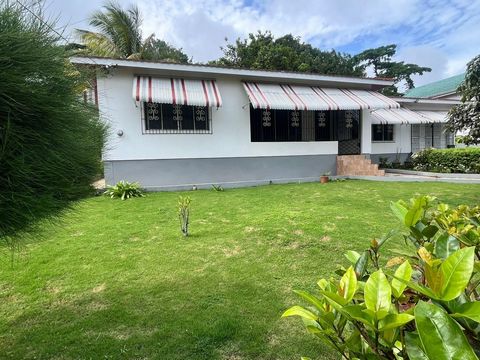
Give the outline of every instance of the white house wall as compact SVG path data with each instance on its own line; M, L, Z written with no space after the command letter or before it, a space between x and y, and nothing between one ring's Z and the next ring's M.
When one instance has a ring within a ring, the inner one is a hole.
M270 156L315 155L337 154L338 142L334 141L316 142L251 142L249 102L242 85L238 80L222 79L217 79L217 84L223 100L223 106L219 109L211 108L213 134L142 134L141 107L133 101L131 92L134 72L122 70L115 70L114 76L99 78L98 85L100 96L99 107L102 115L111 125L111 136L109 137L108 148L104 155L104 160L135 160L158 159L247 157ZM123 130L123 137L116 136L119 130Z
M409 158L411 151L411 125L400 125L396 124L398 125L394 125L394 140L391 142L372 142L372 153L371 157L375 162L379 161L381 157L386 158L391 162L394 161L398 161L403 162Z
M237 79L217 77L217 83L224 105L218 109L212 109L212 134L142 134L142 120L141 107L132 99L132 89L134 70L118 68L112 70L111 74L98 79L99 107L101 115L110 125L110 134L107 148L103 155L105 166L105 177L108 185L121 180L136 181L148 189L175 189L197 187L208 187L212 184L221 184L225 186L253 185L272 182L315 181L324 172L335 173L338 141L320 142L251 142L249 103L241 82ZM123 132L122 136L116 135L119 131Z

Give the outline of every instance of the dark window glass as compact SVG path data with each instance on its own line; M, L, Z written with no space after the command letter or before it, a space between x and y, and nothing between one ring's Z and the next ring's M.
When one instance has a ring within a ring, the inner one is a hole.
M294 141L331 141L336 140L336 128L334 125L334 121L337 111L303 111L277 110L255 109L251 106L250 109L251 142L269 142L273 141L277 142Z
M147 131L155 133L208 133L210 130L210 117L208 107L166 104L150 103L144 103L144 126Z
M393 141L394 125L373 124L375 125L372 125L372 141Z

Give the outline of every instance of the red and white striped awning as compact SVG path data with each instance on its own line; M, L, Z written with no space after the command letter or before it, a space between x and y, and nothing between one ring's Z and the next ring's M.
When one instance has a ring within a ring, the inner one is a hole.
M291 110L349 110L372 109L387 109L398 108L401 106L397 102L379 93L373 91L352 89L326 88L303 86L295 85L269 84L249 82L245 82L244 87L253 108Z
M371 111L372 120L372 124L423 124L441 122L445 122L446 120L446 113L442 113L433 111L415 111L405 108L398 109L380 109ZM444 118L445 120L439 121Z
M148 76L135 76L133 83L133 97L135 101L144 102L185 105L222 107L222 99L215 80L197 80L174 78L159 78Z

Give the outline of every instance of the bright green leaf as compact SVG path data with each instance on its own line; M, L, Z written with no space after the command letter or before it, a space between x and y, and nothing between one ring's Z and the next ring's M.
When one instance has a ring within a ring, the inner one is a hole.
M310 311L300 306L293 306L285 311L282 315L282 317L295 316L299 316L306 319L311 320L317 320L318 316Z
M403 225L405 222L405 217L408 211L403 201L399 200L399 201L390 203L390 207L392 211L397 217L398 219L402 221Z
M406 287L406 283L400 281L396 279L399 278L407 282L410 281L412 273L412 268L408 260L407 260L398 267L394 274L395 278L391 281L392 292L395 298L399 299L402 295Z
M347 306L343 307L340 311L344 313L351 318L355 320L359 321L372 328L373 330L374 324L374 314L370 314L363 309L362 306L358 305L350 305L352 306Z
M430 360L426 354L422 344L419 337L417 333L407 332L405 334L405 340L407 353L410 360Z
M408 281L406 281L400 278L398 278L394 276L395 279L405 284L411 289L419 293L436 300L439 300L439 297L431 290L414 282Z
M460 248L460 243L456 238L446 233L438 237L435 243L435 254L437 258L445 259L448 257Z
M359 258L360 258L360 254L358 252L351 250L349 250L344 254L348 261L354 265L355 265Z
M448 257L441 265L440 270L443 275L443 284L441 294L441 299L445 301L453 300L461 294L467 286L473 271L474 263L474 247L467 247L457 251Z
M413 320L414 320L415 317L411 315L404 313L400 313L402 314L389 314L383 319L379 321L378 329L379 331L383 331L400 327Z
M323 304L321 300L315 296L305 291L299 290L294 290L294 294L295 293L307 301L314 306L319 310L323 311Z
M319 291L332 306L334 308L338 310L339 309L346 305L347 303L346 299L335 293L327 291Z
M340 296L342 296L349 303L353 298L357 289L357 278L352 265L350 266L340 280L338 292Z
M380 310L389 311L391 304L391 288L389 283L387 279L381 269L371 274L365 285L364 294L366 308L370 310L375 312L379 312Z
M433 360L478 360L478 359L467 340L460 326L441 308L433 304L420 301L415 308L414 312L416 325L419 337L427 358Z
M476 301L474 302L468 302L463 304L459 306L455 309L455 313L451 316L456 317L464 317L480 323L480 301Z

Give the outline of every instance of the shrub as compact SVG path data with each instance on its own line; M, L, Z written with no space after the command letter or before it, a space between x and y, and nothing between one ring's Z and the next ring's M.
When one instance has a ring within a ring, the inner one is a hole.
M414 168L415 170L424 171L431 171L445 173L480 173L480 148L464 148L462 149L426 149L415 153L412 157Z
M181 227L181 231L185 237L189 235L189 223L190 209L191 199L188 195L184 197L180 196L178 200L178 214L180 222Z
M92 193L91 184L101 170L100 154L105 140L106 128L98 119L98 112L92 107L85 105L81 99L79 90L84 78L68 61L68 52L58 42L58 36L46 25L14 3L8 1L0 3L0 72L1 76L0 101L0 239L5 239L21 230L26 231L37 219L54 216L72 201Z
M116 185L112 186L108 186L104 194L113 198L119 198L122 200L128 199L134 197L144 197L144 191L140 187L139 183L132 183L124 181L119 181Z
M373 239L369 248L361 254L354 251L347 252L346 256L352 265L346 269L341 269L339 281L322 279L318 282L319 294L313 294L303 291L296 291L311 307L292 306L282 316L300 316L307 330L318 337L347 359L477 359L475 352L480 350L480 298L479 294L480 270L478 263L480 252L480 207L470 208L464 205L452 210L445 204L434 205L434 198L423 196L412 200L408 204L402 201L392 203L391 207L396 216L401 220L407 231L403 233L406 244L400 255L389 259L383 269L379 260L381 247L393 237L394 231L379 240Z

